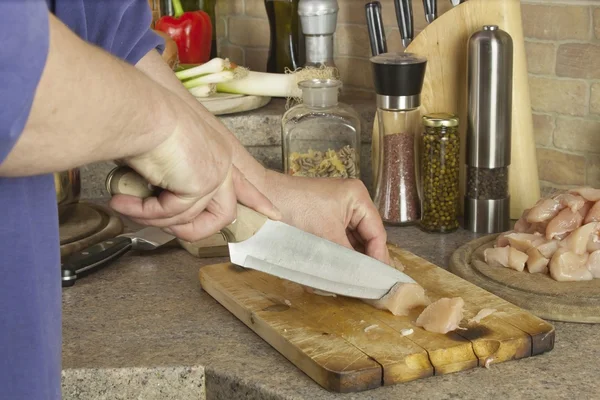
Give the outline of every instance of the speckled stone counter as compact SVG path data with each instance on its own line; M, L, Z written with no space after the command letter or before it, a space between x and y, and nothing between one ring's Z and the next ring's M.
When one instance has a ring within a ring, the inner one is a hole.
M308 399L312 400L339 399L587 399L600 398L600 388L597 373L600 363L600 325L556 323L556 344L554 350L541 356L494 365L489 370L481 368L353 394L339 395L324 390L271 347L201 289L197 273L202 266L225 261L221 259L196 259L180 248L170 247L147 253L130 253L105 269L78 281L75 286L64 290L63 389L65 399L124 399L233 400ZM388 228L389 241L444 267L457 247L475 237L463 231L447 235L428 235L415 228Z

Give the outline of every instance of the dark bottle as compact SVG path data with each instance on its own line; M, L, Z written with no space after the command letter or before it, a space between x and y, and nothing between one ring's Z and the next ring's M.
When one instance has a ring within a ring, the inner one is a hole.
M216 0L180 0L184 11L194 11L201 10L206 12L210 18L212 26L212 34L210 58L217 57L217 48L216 25L216 14L215 10ZM161 15L168 15L172 16L174 13L173 5L171 0L161 0Z
M299 0L265 0L265 5L270 27L270 45L267 63L267 72L284 73L286 67L293 70L304 66L305 53L304 50L304 40L298 14L298 6Z

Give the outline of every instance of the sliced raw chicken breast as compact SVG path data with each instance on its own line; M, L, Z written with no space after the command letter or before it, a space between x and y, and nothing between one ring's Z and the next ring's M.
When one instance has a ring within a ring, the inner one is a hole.
M531 223L547 221L555 217L560 211L566 207L561 204L561 202L553 198L543 198L538 201L530 210L527 216L527 222Z
M585 216L584 223L596 222L600 222L600 201L596 201L598 202L593 203L593 205Z
M495 247L504 247L509 245L510 244L508 238L506 237L512 234L517 232L515 231L508 231L498 235L498 236L496 240Z
M528 257L526 265L527 269L530 273L539 273L548 274L548 269L549 259L544 257L537 248L530 248L527 252Z
M400 316L405 316L409 314L410 310L416 307L431 304L425 293L424 289L419 285L415 283L396 283L385 296L378 300L363 300L366 302L379 309L389 310L393 315Z
M600 250L600 238L598 235L594 233L589 238L587 246L587 251L588 253L592 253L598 250Z
M587 266L588 269L594 278L600 278L600 251L595 251L590 254L588 259Z
M544 243L546 240L542 236L534 234L520 233L507 234L506 239L511 247L519 251L523 252L527 252L530 248L535 247L539 244Z
M589 187L579 187L581 188L577 188L570 190L569 189L569 193L580 195L582 197L586 200L595 202L600 201L600 189L596 189Z
M528 232L531 226L531 223L527 222L527 220L528 214L530 210L526 209L523 213L519 220L515 223L514 230L516 232Z
M561 193L553 198L560 203L561 207L568 208L574 212L578 211L585 206L586 200L582 197L578 195L570 193Z
M548 224L546 231L546 237L548 240L556 238L560 238L561 235L564 235L569 233L580 227L583 221L583 216L578 212L574 212L567 208L566 208L559 212L557 216L552 219Z
M587 264L588 258L588 254L579 255L564 248L559 248L555 253L550 262L549 269L551 277L557 281L580 281L593 279L593 275L588 268Z
M536 247L537 249L544 258L551 259L554 254L559 247L559 241L555 240L549 240L544 243L540 244Z
M489 248L484 251L485 262L492 267L501 267L510 268L520 272L524 270L528 255L509 246L504 247Z
M598 232L598 223L594 222L584 225L570 233L569 236L560 242L560 247L566 248L570 251L575 253L581 255L587 252L587 248L590 238L593 234Z
M417 318L416 325L430 332L445 334L458 328L460 323L463 318L464 306L464 300L459 297L454 298L442 298L428 306Z

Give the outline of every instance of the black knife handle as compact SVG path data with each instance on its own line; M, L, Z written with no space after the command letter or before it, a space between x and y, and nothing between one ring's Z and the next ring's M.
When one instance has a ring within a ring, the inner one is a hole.
M365 10L372 55L375 56L387 52L387 46L381 10L381 5L379 1L373 1L365 4Z
M396 15L400 32L402 39L408 39L412 40L414 35L413 20L412 4L411 0L394 0Z
M423 0L423 2L424 10L427 21L428 22L430 23L437 18L437 0ZM431 15L431 18L427 17Z
M132 248L133 242L131 238L127 237L117 237L109 239L80 251L73 254L67 258L61 267L61 279L63 287L73 286L77 279L101 268L124 254Z

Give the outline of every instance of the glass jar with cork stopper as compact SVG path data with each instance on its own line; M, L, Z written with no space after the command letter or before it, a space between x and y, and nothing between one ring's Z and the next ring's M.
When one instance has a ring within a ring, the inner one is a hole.
M338 102L338 95L342 85L341 81L333 79L314 79L301 82L298 84L302 91L302 103L290 108L282 117L282 140L284 172L294 176L342 178L360 178L360 143L361 129L359 116L351 106Z
M378 151L373 157L378 157L375 177L376 181L374 197L374 201L384 222L389 224L400 225L416 223L420 218L418 158L418 136L421 131L420 98L427 62L425 58L409 53L384 53L370 58L372 67L376 94L378 126L379 126Z

